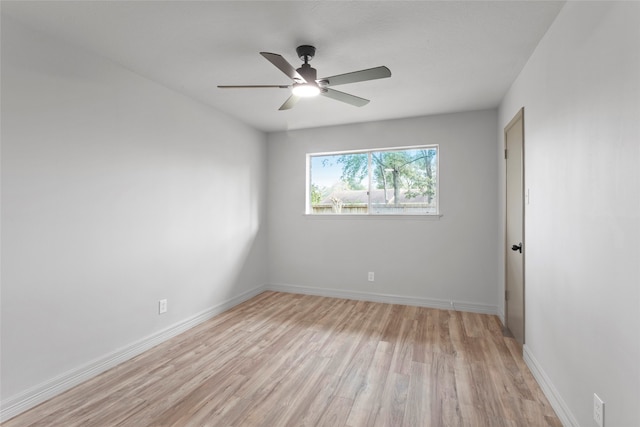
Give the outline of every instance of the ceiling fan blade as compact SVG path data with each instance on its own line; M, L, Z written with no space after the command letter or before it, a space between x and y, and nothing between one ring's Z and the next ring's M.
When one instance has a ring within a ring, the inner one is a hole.
M293 108L294 105L299 101L300 97L295 95L291 95L279 109L280 110L287 110Z
M385 66L382 66L373 68L357 71L320 79L317 81L327 81L326 86L333 86L345 84L378 79L383 78L387 78L391 76L390 70Z
M361 107L369 103L369 100L339 91L331 89L324 89L321 93L323 96L349 104L354 106Z
M282 88L287 89L291 87L292 86L284 85L219 85L216 87L226 89L251 88Z
M281 55L272 53L264 52L260 52L260 54L293 80L304 82L307 82L296 70L293 66L284 59Z

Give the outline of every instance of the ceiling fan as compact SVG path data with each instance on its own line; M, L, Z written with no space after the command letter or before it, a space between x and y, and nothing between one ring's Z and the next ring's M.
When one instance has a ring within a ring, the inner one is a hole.
M291 89L291 95L278 110L289 110L298 102L301 97L311 97L320 95L358 107L364 106L371 101L350 94L332 89L329 87L345 84L391 77L391 72L387 67L383 66L322 78L318 79L316 69L310 66L309 62L315 55L316 48L307 44L297 47L296 51L300 59L304 61L301 67L296 69L279 54L265 52L259 53L285 74L294 81L291 85L219 85L218 88L228 89L245 88L274 88Z

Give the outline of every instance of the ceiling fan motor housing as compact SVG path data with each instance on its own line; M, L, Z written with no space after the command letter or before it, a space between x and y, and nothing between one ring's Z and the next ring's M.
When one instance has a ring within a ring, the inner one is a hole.
M307 83L314 84L317 78L317 70L309 65L310 64L305 63L299 68L296 71L304 78Z

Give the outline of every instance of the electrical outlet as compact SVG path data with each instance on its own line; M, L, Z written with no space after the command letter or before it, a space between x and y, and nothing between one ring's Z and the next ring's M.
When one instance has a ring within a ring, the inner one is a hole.
M373 282L374 280L374 272L368 272L368 281Z
M604 427L604 403L594 392L593 399L593 418L599 427Z
M162 314L167 312L167 299L163 299L159 301L159 314Z

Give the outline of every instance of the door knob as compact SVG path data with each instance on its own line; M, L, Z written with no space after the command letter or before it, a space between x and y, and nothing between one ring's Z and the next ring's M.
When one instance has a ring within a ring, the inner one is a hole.
M512 245L512 251L517 251L521 253L522 253L522 244L521 242L517 245Z

